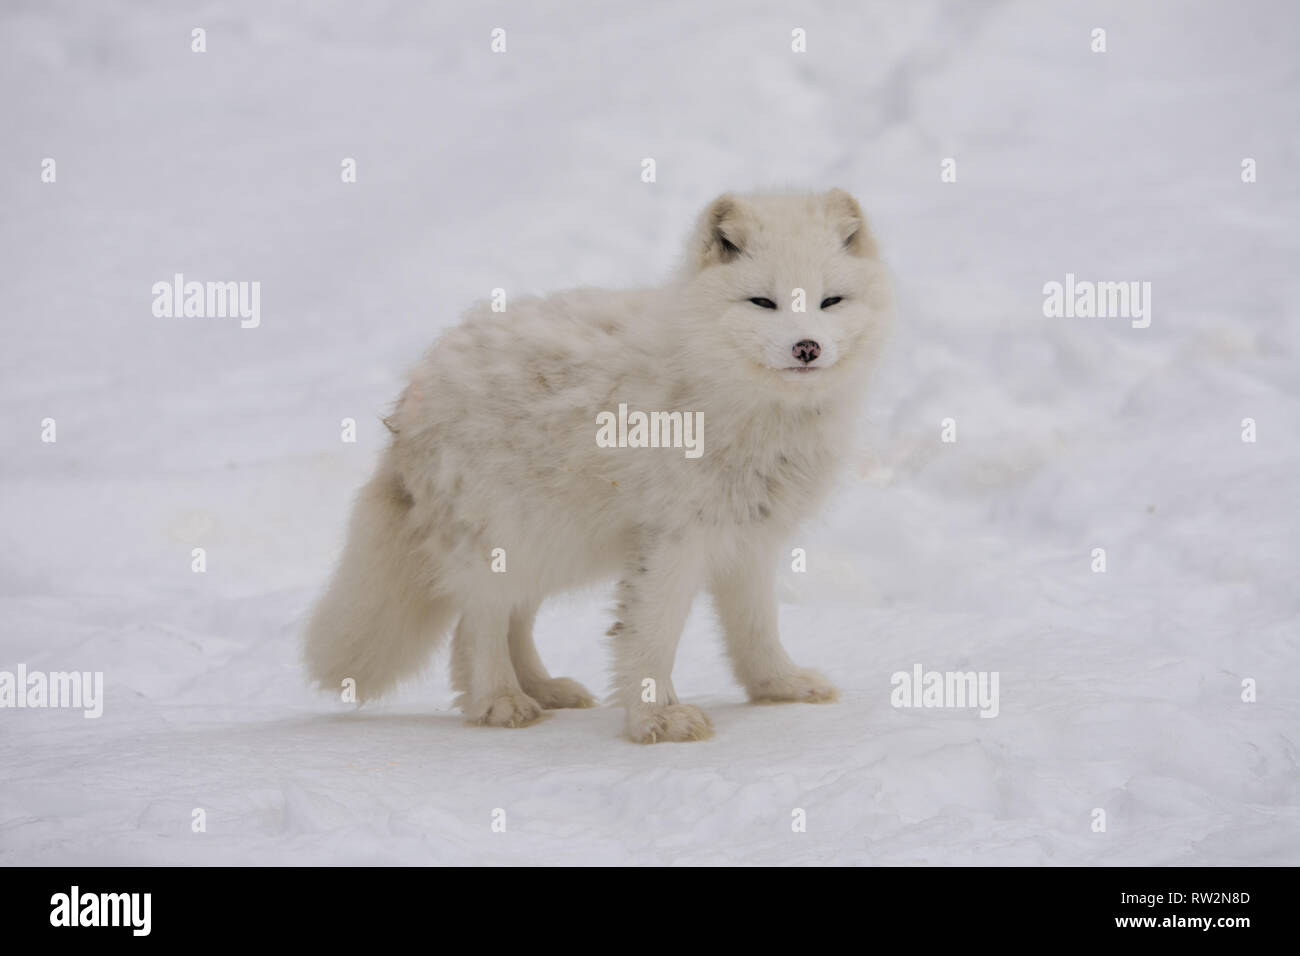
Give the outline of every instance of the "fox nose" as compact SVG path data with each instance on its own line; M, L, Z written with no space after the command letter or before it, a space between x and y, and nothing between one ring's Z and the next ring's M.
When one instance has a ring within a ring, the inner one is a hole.
M794 358L805 365L807 365L815 361L820 356L820 346L816 341L810 340L801 340L792 347L792 353Z

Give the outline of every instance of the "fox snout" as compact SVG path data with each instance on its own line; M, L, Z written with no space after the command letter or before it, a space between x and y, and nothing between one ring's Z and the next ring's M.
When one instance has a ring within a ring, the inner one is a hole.
M792 354L794 358L805 366L817 360L821 353L820 345L815 341L806 339L798 342L792 347Z

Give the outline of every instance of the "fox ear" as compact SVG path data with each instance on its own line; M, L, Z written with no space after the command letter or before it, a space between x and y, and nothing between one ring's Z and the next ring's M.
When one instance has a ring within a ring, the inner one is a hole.
M829 218L837 230L845 250L853 255L866 258L877 258L878 250L876 244L867 226L864 214L856 200L847 192L841 189L835 188L826 193L826 205Z
M744 254L748 239L748 231L741 201L731 194L723 194L714 200L706 209L700 218L694 243L693 258L698 269L703 269L713 265L730 262Z

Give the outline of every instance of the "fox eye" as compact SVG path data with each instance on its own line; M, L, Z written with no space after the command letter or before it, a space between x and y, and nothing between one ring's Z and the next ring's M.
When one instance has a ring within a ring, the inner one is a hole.
M835 296L825 298L821 303L819 308L823 309L828 308L842 301L842 297Z
M775 310L777 307L773 301L767 298L761 297L753 297L748 300L751 303L766 309L771 309Z

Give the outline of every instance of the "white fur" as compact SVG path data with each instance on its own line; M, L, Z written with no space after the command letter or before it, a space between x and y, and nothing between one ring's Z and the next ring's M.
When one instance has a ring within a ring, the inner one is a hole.
M591 706L593 698L577 683L548 675L532 642L533 615L547 595L604 578L618 578L617 620L612 628L614 699L626 709L628 735L638 741L700 739L712 732L706 715L676 698L671 677L676 646L692 601L703 585L713 592L737 677L754 700L830 700L836 691L821 675L795 666L779 642L774 580L789 535L821 502L851 444L858 398L893 314L889 284L856 201L840 190L821 195L722 196L702 214L679 274L664 288L639 291L581 290L511 303L504 314L477 307L426 355L388 420L394 439L356 505L341 562L308 627L306 657L312 677L328 689L354 677L360 699L373 698L419 667L454 622L452 673L459 704L472 721L501 726L530 724L545 708ZM703 412L703 455L688 459L680 448L598 448L596 416L621 404L644 411ZM804 338L821 344L818 372L794 373L791 347ZM807 312L791 312L791 291L805 289ZM504 548L507 572L493 573L492 553ZM645 680L654 680L654 701L642 700ZM754 296L773 300L776 311L749 303ZM831 295L844 300L823 312L818 304Z

